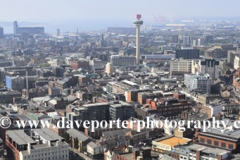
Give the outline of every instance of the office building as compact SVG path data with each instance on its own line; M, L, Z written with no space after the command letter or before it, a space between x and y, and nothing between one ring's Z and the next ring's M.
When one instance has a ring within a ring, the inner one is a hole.
M57 36L60 36L60 29L57 29Z
M204 94L205 93L211 93L211 78L209 74L207 73L196 72L196 74L185 74L184 77L184 83L188 89L189 88L191 90L202 90L200 91Z
M182 36L183 43L181 44L184 46L190 46L190 37L188 36Z
M111 74L115 72L115 67L112 65L114 64L108 63L106 65L106 73Z
M136 30L136 64L139 64L140 58L140 45L139 41L140 35L140 26L143 25L143 21L141 19L140 21L141 15L139 14L137 15L136 16L137 20L136 20L132 23L137 27Z
M240 55L240 54L235 51L233 51L229 50L227 54L227 64L228 64L232 67L234 67L234 63L235 57L236 55Z
M135 57L127 56L116 55L112 55L110 59L110 63L114 65L115 66L129 66L136 65L136 59Z
M28 32L30 34L44 34L44 27L19 27L16 20L15 22L14 20L13 24L14 34L20 34L24 32Z
M192 60L192 73L196 74L195 73L197 72L208 73L213 81L218 79L219 77L219 61L212 59L206 59L202 60Z
M55 159L62 160L69 160L69 147L67 143L57 134L49 129L45 128L47 129L32 129L30 135L24 132L24 130L10 130L6 131L6 143L8 154L8 155L12 155L16 160L31 160L38 159L51 160Z
M70 66L75 69L79 69L80 68L86 70L90 70L89 61L83 60L75 60L70 62Z
M93 58L92 60L89 60L89 64L92 71L94 71L96 69L103 69L104 68L104 64L103 61L97 58Z
M109 112L110 116L109 116L111 120L115 120L120 119L121 121L129 119L130 117L134 117L135 115L135 111L134 106L126 102L120 101L117 103L113 103L115 104L110 105Z
M240 149L239 142L240 144L240 137L239 139L240 130L232 130L217 128L210 128L212 129L207 129L206 132L200 132L202 131L196 132L195 137L196 137L198 141L196 144L199 144L205 146L211 146L215 148L222 149L226 151L228 151L232 153L239 153Z
M176 50L176 58L180 58L182 57L184 59L198 59L199 57L199 51L198 49L194 49L189 47L185 48L181 47L183 48L181 49Z
M52 70L52 74L57 77L63 77L63 73L66 71L62 68L60 67L54 67Z
M205 146L200 144L193 144L189 146L185 146L181 147L182 146L175 148L178 150L179 156L179 160L227 160L229 157L230 152L229 152L225 150L209 146Z
M170 65L170 76L183 76L184 74L191 73L192 61L192 60L180 58L180 59L171 60Z
M0 38L4 38L4 31L3 27L0 27Z
M233 65L234 69L238 69L240 66L240 55L235 55L234 62L234 67Z
M37 80L38 76L27 76L27 80L26 81L26 76L5 76L6 78L5 77L6 83L6 87L9 89L16 90L21 92L23 88L24 89L28 87L28 89L33 88L35 87L35 83Z
M178 35L171 35L170 40L171 38L171 43L178 43Z
M205 38L203 37L201 38L199 38L198 41L198 46L202 46L205 45Z

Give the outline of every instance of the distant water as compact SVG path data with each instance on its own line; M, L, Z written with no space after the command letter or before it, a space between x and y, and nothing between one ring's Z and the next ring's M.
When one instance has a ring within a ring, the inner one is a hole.
M78 27L78 32L85 31L102 30L106 30L108 26L109 27L134 27L133 24L133 20L115 19L85 19L83 20L76 20L62 21L42 22L35 22L37 23L31 22L18 22L18 26L20 27L25 26L40 26L45 27L45 32L48 33L56 33L58 28L59 29L61 33L68 32L76 32ZM4 33L9 34L9 33L13 33L13 22L0 22L0 27L1 25L4 29Z

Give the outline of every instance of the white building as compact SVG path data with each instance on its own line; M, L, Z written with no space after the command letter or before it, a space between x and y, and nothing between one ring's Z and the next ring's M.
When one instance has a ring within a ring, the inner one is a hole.
M185 46L190 46L190 37L188 36L183 36L182 38L183 42L182 45Z
M202 90L202 93L210 93L211 91L211 78L209 74L205 74L200 72L195 73L197 74L185 74L184 77L184 83L188 89L193 90L197 89Z
M180 58L180 59L171 60L170 65L170 76L175 75L182 75L187 73L191 73L192 64L192 60Z
M240 59L239 55L235 55L234 62L234 69L238 69L240 66Z
M206 104L207 107L211 109L211 111L210 115L213 116L211 115L217 116L217 114L222 112L222 107L224 107L220 104Z
M100 69L104 68L104 64L102 60L95 58L93 58L93 59L89 61L89 64L92 71L96 69Z
M217 61L213 59L207 59L203 60L192 60L192 73L194 73L194 74L198 72L207 73L209 74L212 80L215 80L219 78L219 61Z
M102 154L104 153L103 148L99 145L93 142L91 142L87 144L87 151L89 155L90 153L90 157L93 158L97 155Z
M45 160L69 160L69 150L68 145L64 140L63 138L53 131L47 128L43 128L45 129L32 129L29 135L23 130L10 130L6 132L7 136L6 141L8 148L10 145L9 152L12 152L13 156L14 154L16 159L18 156L20 160L40 160L38 159Z
M108 150L104 155L104 159L107 160L116 160L116 154L112 151Z

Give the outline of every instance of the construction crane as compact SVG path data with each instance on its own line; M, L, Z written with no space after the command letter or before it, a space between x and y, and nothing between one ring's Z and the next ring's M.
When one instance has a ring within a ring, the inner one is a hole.
M179 39L181 29L181 25L179 29L178 42L178 48L180 48Z

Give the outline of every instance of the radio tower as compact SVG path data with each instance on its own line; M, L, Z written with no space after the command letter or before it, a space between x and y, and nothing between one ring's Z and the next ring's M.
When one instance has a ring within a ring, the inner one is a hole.
M139 40L140 32L140 26L143 25L143 21L139 19L142 17L140 16L142 15L138 14L136 16L137 19L132 23L137 27L136 30L136 64L138 65L139 64L140 52Z

